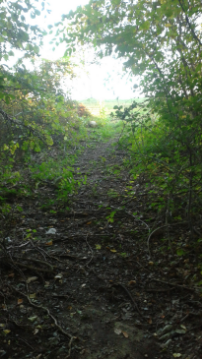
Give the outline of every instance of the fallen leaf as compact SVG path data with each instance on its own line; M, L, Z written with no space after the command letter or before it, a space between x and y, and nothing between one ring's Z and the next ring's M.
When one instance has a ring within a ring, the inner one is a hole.
M19 305L23 303L23 299L18 299L17 302L18 306Z
M153 261L149 261L148 264L150 265L154 265L154 262Z
M118 251L114 249L110 249L110 251L114 253Z
M96 243L95 248L99 250L100 248L101 250L101 245L97 244Z
M38 277L36 276L32 276L34 277L29 277L26 281L27 285L28 284L38 279Z
M115 334L120 335L122 332L123 331L119 328L115 328L114 331Z
M48 234L52 234L50 235L55 234L56 234L57 230L55 228L51 228L45 233Z
M39 355L34 358L36 359L40 359L42 356L42 354L39 354Z
M128 282L128 284L129 286L137 283L136 282L135 280L132 280Z
M36 297L36 293L31 293L33 294L29 294L29 298L32 299L34 299Z
M150 317L148 320L149 325L150 324L152 324L152 319Z
M33 332L34 335L38 334L39 330L38 328L35 328Z
M51 241L44 243L47 245L53 245L53 241L51 239Z
M85 224L89 225L93 222L91 221L90 221Z
M122 334L123 334L125 338L128 338L129 336L127 332L123 331L122 330Z
M59 273L53 278L58 279L62 279L63 276L62 273Z

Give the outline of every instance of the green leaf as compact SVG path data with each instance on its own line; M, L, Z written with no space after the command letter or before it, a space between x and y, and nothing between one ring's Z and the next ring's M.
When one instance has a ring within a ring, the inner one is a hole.
M177 251L177 255L180 256L182 256L186 254L186 252L182 249L178 249Z

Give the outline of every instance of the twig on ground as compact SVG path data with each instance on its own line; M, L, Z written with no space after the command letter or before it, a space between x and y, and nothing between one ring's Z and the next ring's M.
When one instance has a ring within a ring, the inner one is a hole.
M35 350L27 341L20 337L18 337L18 340L22 341L24 343L30 348L33 350L31 351L35 351Z
M154 229L149 235L148 239L147 240L147 244L149 255L151 258L150 245L150 239L152 236L156 231L169 225L170 224L166 224L166 225L161 226Z
M137 311L142 319L143 317L143 316L140 311L137 305L128 289L121 283L116 283L111 285L116 287L119 286L123 289L124 289L124 290L127 294L131 300L133 304L134 309L137 310Z
M40 271L41 272L51 273L53 271L51 270L50 270L42 268L38 268L33 266L27 265L23 263L18 262L14 262L14 264L20 267L22 267L38 272Z
M45 250L39 247L35 246L32 240L30 240L30 242L33 248L37 250L35 251L38 251L41 255L42 253L43 258L44 258L45 261L47 256L48 257L50 258L50 257L46 252Z
M71 353L71 346L74 338L73 336L70 340L68 345L69 347L68 355L64 358L66 359L69 358Z
M165 284L171 286L177 287L178 288L187 290L198 293L198 291L194 288L193 288L183 285L172 283L166 281L153 278L150 278L150 281L154 281Z
M136 216L127 211L124 212L131 216L136 220L140 222L145 225L148 230L150 230L150 227L146 224L148 223L146 223L142 220L139 218L137 217L139 216Z
M94 256L94 253L92 249L87 240L88 236L88 233L85 239L86 242L92 254L91 258L90 259L85 265L85 266L89 267L88 266L91 262Z
M51 269L49 271L48 270L42 269L40 267L40 270L44 271L48 271L49 272L52 271L53 271L54 267L49 263L46 261L39 260L35 258L31 257L30 258L26 259L28 258L25 258L25 262L27 260L42 264L47 266ZM17 259L22 260L22 258L18 257L14 257L14 259ZM23 263L17 263L18 265L23 266ZM38 269L39 271L39 267Z
M148 292L157 292L170 291L175 289L175 287L171 287L173 288L166 288L168 289L164 288L159 288L161 289L153 288L149 288L145 290Z
M150 240L152 236L156 231L165 227L175 225L186 224L186 222L182 222L178 223L166 224L165 225L155 228L149 235L148 239L147 240L147 244L149 255L151 258L150 245Z
M68 357L70 356L71 350L71 345L74 339L77 339L77 337L73 336L64 330L58 323L56 318L51 314L49 309L48 308L41 305L34 304L31 300L28 295L22 292L13 286L11 286L11 290L12 289L19 293L23 296L27 298L28 302L34 307L38 309L42 309L42 310L46 311L46 312L50 318L54 321L55 326L58 328L61 333L70 338L69 345L69 352Z

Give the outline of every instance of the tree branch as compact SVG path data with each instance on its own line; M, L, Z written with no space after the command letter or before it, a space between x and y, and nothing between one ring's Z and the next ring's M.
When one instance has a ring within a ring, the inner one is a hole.
M183 6L181 0L178 0L179 3L181 8L185 15L186 22L193 36L193 38L199 43L200 47L202 44L200 40L195 33L189 19Z

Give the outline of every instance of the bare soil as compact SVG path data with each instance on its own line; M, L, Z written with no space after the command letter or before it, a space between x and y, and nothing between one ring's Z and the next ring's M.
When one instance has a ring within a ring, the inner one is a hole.
M75 166L75 173L79 167L78 176L87 175L87 184L81 186L77 195L72 198L69 211L52 214L41 207L45 198L54 198L54 188L47 183L36 189L34 197L20 203L23 208L22 216L13 218L7 240L7 258L2 259L0 289L0 358L40 358L127 359L167 359L171 358L194 359L202 359L201 295L182 281L182 276L178 273L185 265L181 258L171 262L164 253L161 258L155 258L155 248L160 240L160 234L156 233L152 249L155 260L148 251L148 230L151 220L146 209L145 190L142 183L131 183L130 174L123 168L123 160L126 154L119 147L115 138L107 142L92 142L90 147L86 146L84 153L79 157ZM131 185L135 191L133 197L128 196L128 190Z

